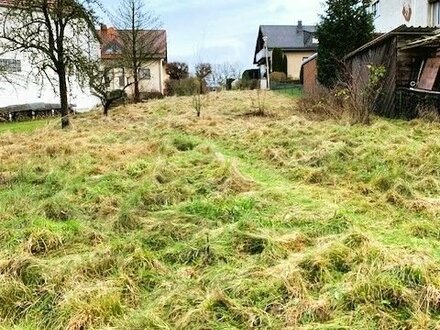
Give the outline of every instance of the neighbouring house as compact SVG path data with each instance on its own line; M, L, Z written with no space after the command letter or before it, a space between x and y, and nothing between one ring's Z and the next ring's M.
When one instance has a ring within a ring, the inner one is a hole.
M378 32L387 32L392 30L401 25L416 26L440 26L440 0L373 0L370 6L370 10L374 17L374 23L375 27Z
M412 119L425 112L438 112L440 108L440 30L434 27L409 27L403 25L375 39L352 52L345 57L345 62L353 84L354 90L359 97L363 96L371 81L372 69L382 67L386 70L382 87L374 103L374 109L377 114L389 117Z
M60 102L58 93L47 79L37 79L35 72L35 68L32 67L29 60L29 54L18 52L1 53L1 45L0 48L0 67L5 71L5 76L0 76L0 108L12 106L20 106L17 108L30 109L37 109L41 108L46 109L49 105L53 111ZM68 102L78 110L84 110L92 108L99 103L99 99L92 95L88 88L82 88L79 83L74 77L70 77L68 89ZM0 14L4 13L9 8L14 5L15 0L0 0ZM99 44L95 43L94 45L87 45L87 51L91 52L90 56L98 57Z
M287 61L287 75L290 79L299 80L301 66L304 60L305 60L317 52L318 42L315 36L316 26L304 25L299 21L297 25L260 25L254 55L254 64L258 65L262 73L262 77L266 72L266 51L264 37L267 37L267 43L269 68L269 72L272 72L271 66L272 60L272 53L275 48L281 49Z
M159 92L163 94L165 81L167 77L165 69L167 58L167 39L165 30L146 30L140 31L149 37L145 40L152 40L153 45L150 49L154 49L151 59L139 70L138 75L140 79L140 90L141 94L152 92ZM107 62L110 67L114 67L114 63L117 63L121 55L121 43L122 45L121 31L102 24L99 32L101 41L101 58L105 66ZM108 85L109 90L115 90L120 89L133 82L133 74L131 68L117 67L111 70ZM134 86L132 85L125 90L129 96L134 95Z

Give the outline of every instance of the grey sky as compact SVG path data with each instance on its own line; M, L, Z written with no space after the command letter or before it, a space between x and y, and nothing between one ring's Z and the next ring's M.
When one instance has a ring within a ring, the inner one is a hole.
M148 4L162 20L163 26L167 31L168 39L168 49L169 61L185 61L191 65L201 61L213 63L219 63L228 62L236 65L243 69L253 67L252 58L259 25L265 24L288 25L295 25L298 20L302 20L303 24L310 25L317 23L319 19L318 15L322 12L322 0L224 0L220 1L208 0L186 0L182 1L168 0L149 0ZM105 5L112 9L120 2L113 0L104 0Z

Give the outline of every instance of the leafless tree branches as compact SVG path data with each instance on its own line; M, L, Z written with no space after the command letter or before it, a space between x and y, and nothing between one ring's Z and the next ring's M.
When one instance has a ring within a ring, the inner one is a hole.
M90 44L90 39L97 38L95 29L96 17L92 8L96 3L92 0L17 0L15 4L0 15L0 49L6 53L24 53L33 69L34 78L41 81L46 80L55 88L57 87L60 97L62 119L60 124L63 128L69 126L68 109L68 77L77 75L81 76L84 70L84 65L91 57L85 46Z

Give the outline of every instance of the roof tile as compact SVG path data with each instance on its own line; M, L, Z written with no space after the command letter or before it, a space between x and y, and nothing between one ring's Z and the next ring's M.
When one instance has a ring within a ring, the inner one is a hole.
M283 49L296 48L304 48L313 47L312 39L309 35L313 35L316 30L316 26L311 26L303 25L302 29L295 25L262 25L260 28L263 35L268 36L268 48L279 48Z

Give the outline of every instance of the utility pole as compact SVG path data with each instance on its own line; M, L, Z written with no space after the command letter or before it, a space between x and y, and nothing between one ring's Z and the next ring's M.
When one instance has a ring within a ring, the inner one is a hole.
M265 49L266 64L266 68L267 84L267 89L271 90L270 89L270 75L268 51L268 36L263 36L264 45Z

